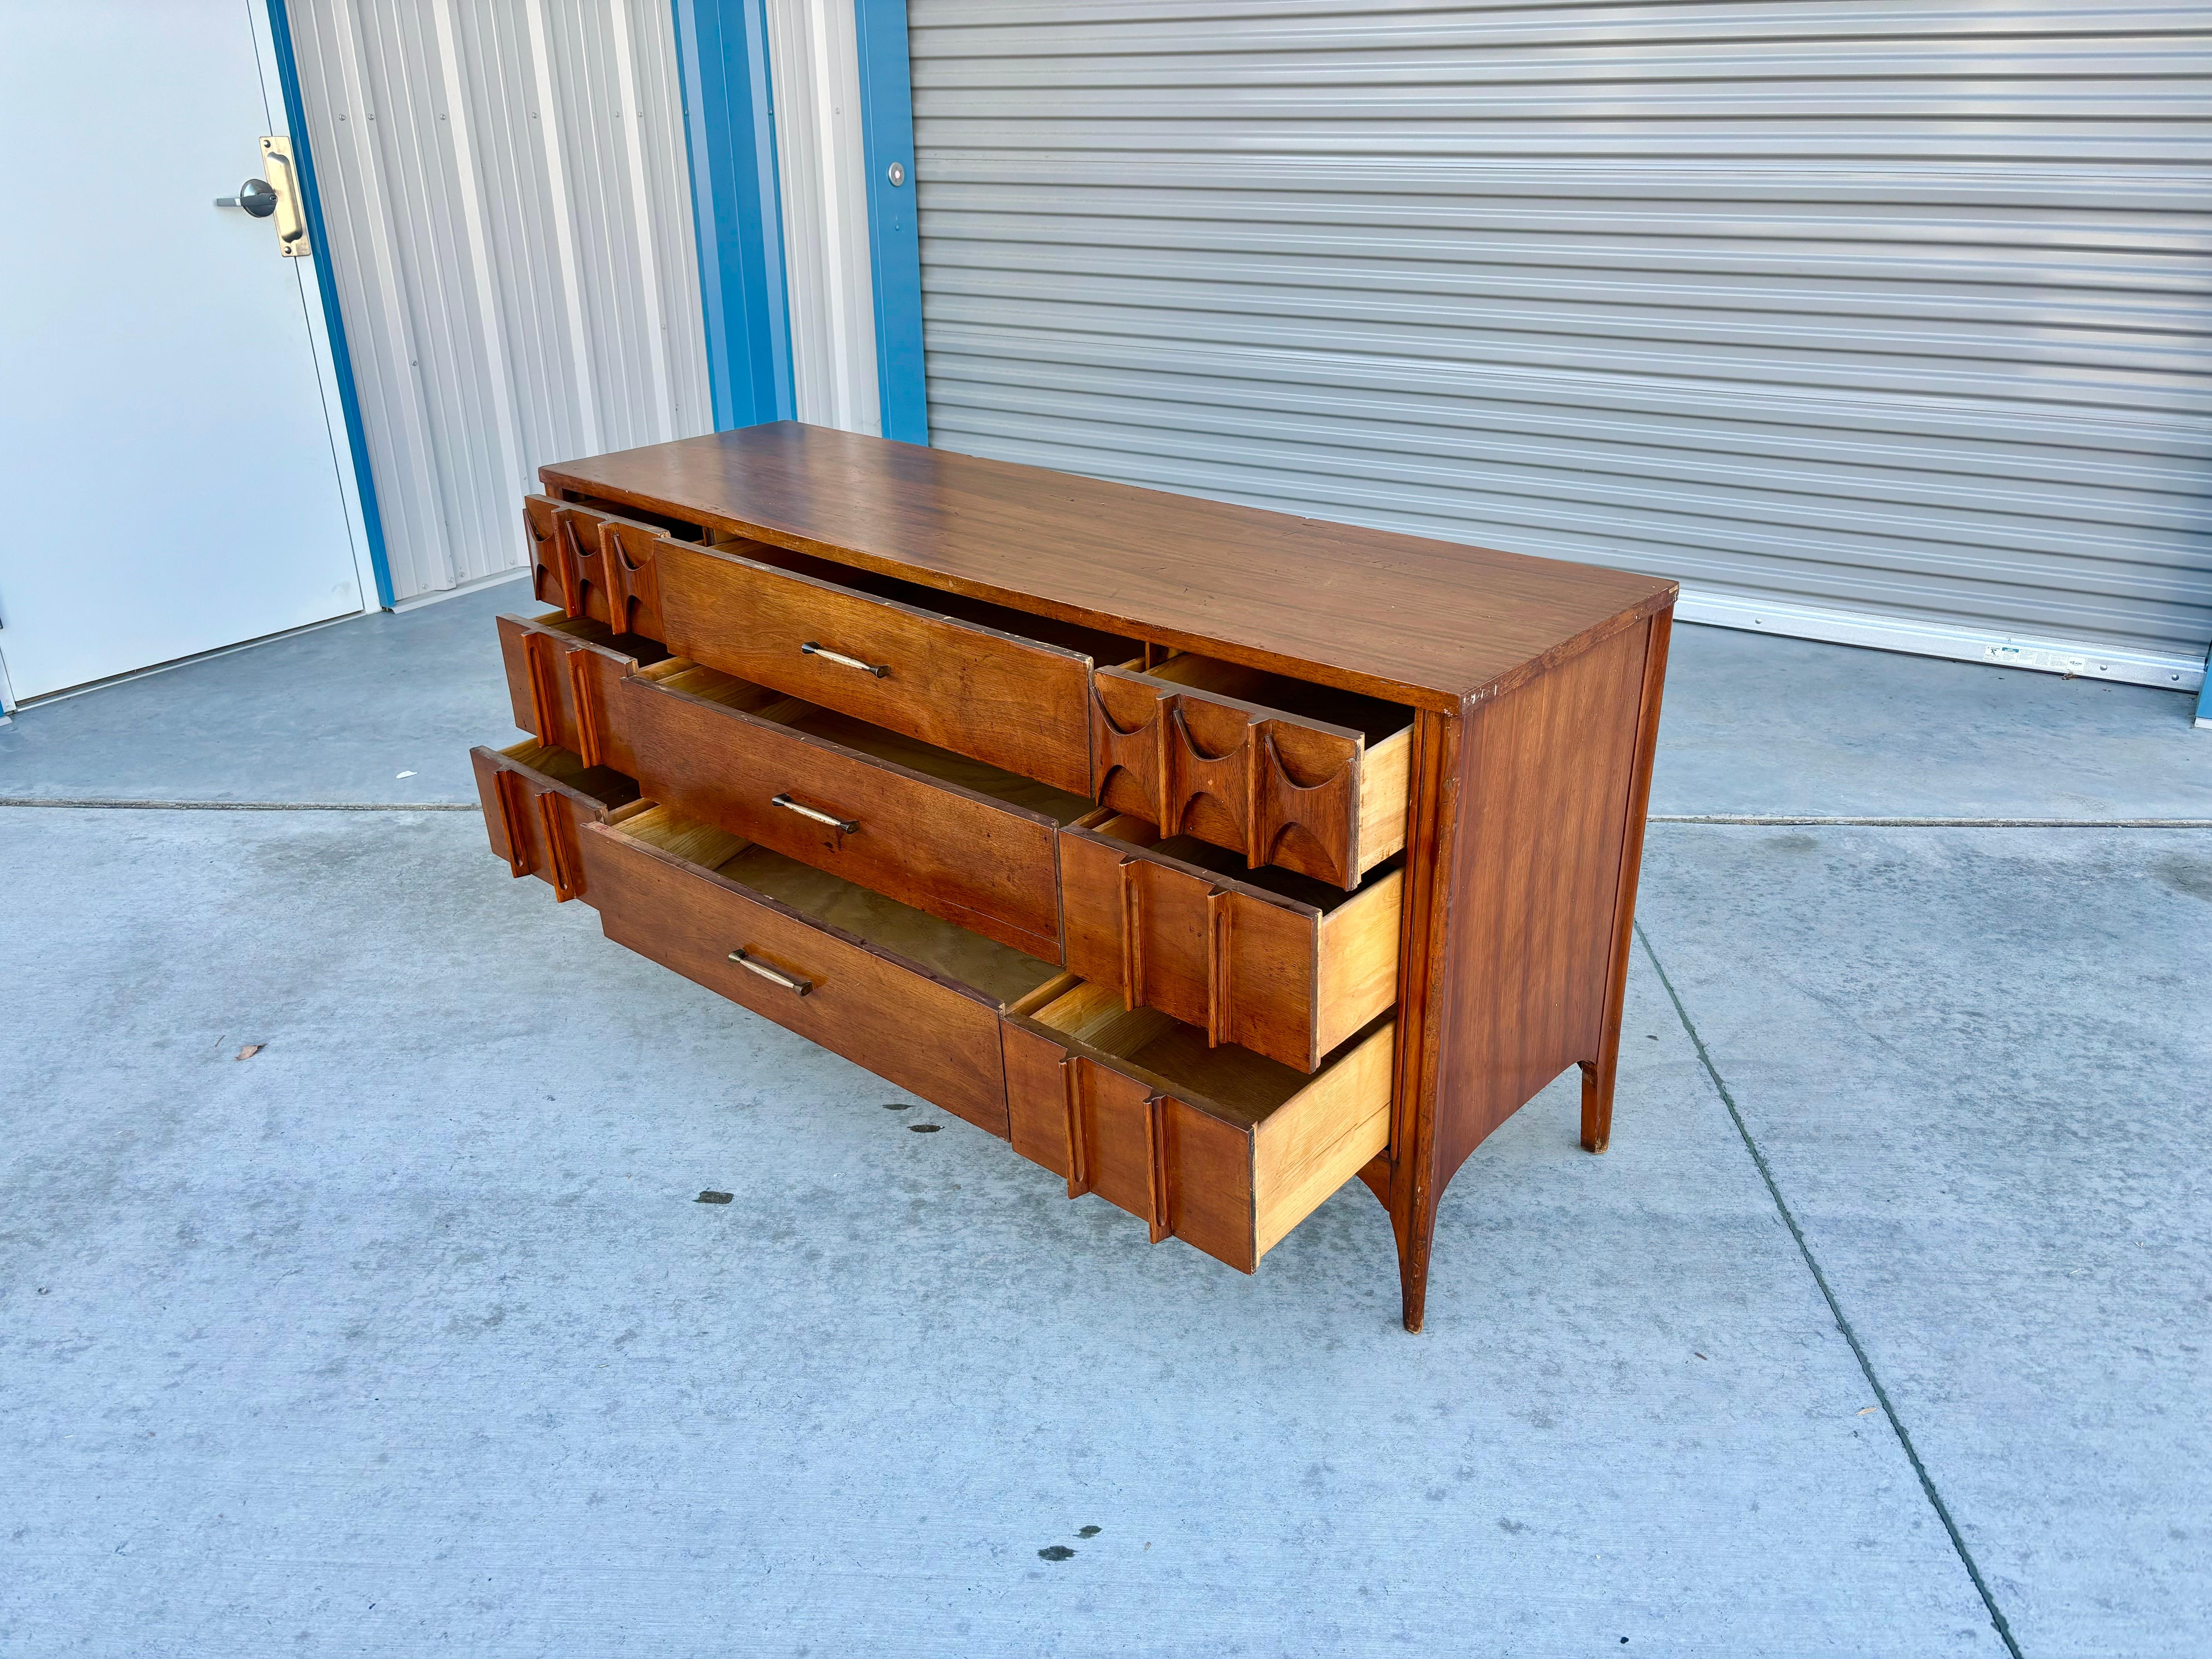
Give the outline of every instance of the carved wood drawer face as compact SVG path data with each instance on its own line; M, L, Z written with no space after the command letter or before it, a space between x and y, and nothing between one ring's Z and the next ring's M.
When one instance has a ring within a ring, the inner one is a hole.
M924 608L810 574L812 562L755 544L738 543L708 550L664 541L655 559L668 647L677 654L1087 798L1091 791L1089 677L1094 662L1086 653ZM808 570L787 568L767 559L809 563Z
M1234 856L1188 837L1163 844L1149 823L1102 810L1060 832L1064 963L1072 973L1118 992L1126 1008L1152 1007L1204 1032L1210 1044L1234 1043L1306 1073L1316 1070L1326 1054L1395 1003L1402 872L1394 867L1351 894L1305 877L1269 869L1243 877L1223 872Z
M1055 965L1061 957L1056 842L1060 825L1085 811L1086 800L678 658L618 683L611 724L647 795L677 811L840 876Z
M490 847L517 878L534 874L551 885L559 902L587 895L580 856L580 830L586 823L602 823L635 803L638 791L632 781L601 768L586 767L574 753L535 742L525 742L498 750L479 746L471 752Z
M1155 1243L1173 1236L1243 1271L1252 1272L1262 1255L1388 1146L1392 1080L1393 1026L1383 1020L1345 1046L1317 1076L1308 1078L1240 1048L1207 1048L1203 1034L1148 1009L1128 1012L1110 988L1061 979L1007 1011L1003 1034L1010 1137L1017 1152L1066 1178L1071 1199L1091 1191L1146 1221Z
M675 544L660 526L535 495L525 497L525 516L531 559L533 596L541 603L559 607L567 618L598 622L618 634L634 634L656 641L663 637L656 556L661 546Z
M641 666L665 660L665 650L641 636L617 636L605 625L586 619L568 619L557 613L533 619L503 615L495 620L515 725L547 743L574 752L588 765L602 765L634 777L637 771L625 737L613 721L615 687Z
M1404 845L1413 712L1401 707L1187 653L1140 672L1124 667L1102 667L1093 673L1095 768L1100 804L1156 823L1164 836L1187 835L1243 853L1251 868L1275 865L1347 888Z
M614 823L585 825L581 837L584 878L607 937L999 1135L1007 1133L999 1029L1002 1006L1050 979L1055 970L1023 954L658 805Z

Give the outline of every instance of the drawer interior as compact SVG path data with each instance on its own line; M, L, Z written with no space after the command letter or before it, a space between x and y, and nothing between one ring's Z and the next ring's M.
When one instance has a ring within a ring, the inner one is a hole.
M610 649L635 659L642 667L667 660L671 653L659 642L636 634L617 633L606 623L586 617L571 618L557 611L526 619L540 629Z
M1248 868L1243 854L1185 834L1163 838L1150 821L1100 808L1076 827L1141 850L1229 878L1240 886L1258 889L1317 910L1325 916L1349 904L1361 903L1371 908L1378 880L1401 866L1402 860L1395 857L1374 872L1368 884L1354 890L1289 869L1271 866Z
M629 776L604 767L589 767L572 750L530 739L499 750L501 756L599 803L611 814L639 800L639 785Z
M1090 656L1096 665L1117 664L1144 655L1144 642L1078 624L1017 610L765 544L710 535L708 543L733 555L869 595Z
M1364 695L1322 685L1191 653L1176 653L1144 671L1148 676L1306 720L1363 732L1370 749L1412 726L1415 712L1412 708Z
M1064 826L1095 809L1088 799L953 752L683 659L671 659L641 673L659 684L719 703L1003 802L1045 815Z
M620 822L619 834L641 841L754 890L889 953L902 957L1006 1004L1018 1001L1061 975L1058 968L866 888L726 832L654 806Z
M1314 1077L1233 1044L1208 1047L1205 1032L1149 1007L1127 1010L1118 989L1063 975L1011 1010L1095 1049L1154 1075L1182 1097L1187 1093L1231 1121L1255 1127L1316 1083Z

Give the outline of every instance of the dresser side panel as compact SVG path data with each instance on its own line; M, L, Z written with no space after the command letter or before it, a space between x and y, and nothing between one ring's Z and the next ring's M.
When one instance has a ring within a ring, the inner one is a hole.
M1568 1067L1599 1057L1626 818L1634 793L1643 673L1652 629L1648 618L1504 696L1468 708L1460 753L1459 822L1450 857L1443 1045L1439 1068L1436 1143L1439 1188L1490 1132Z

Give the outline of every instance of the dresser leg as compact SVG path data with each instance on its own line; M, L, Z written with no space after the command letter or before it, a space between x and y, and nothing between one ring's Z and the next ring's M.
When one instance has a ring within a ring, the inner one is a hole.
M1581 1144L1591 1153L1604 1153L1609 1143L1618 1052L1618 1030L1613 1031L1610 1054L1598 1061L1581 1061L1582 1086Z
M1390 1214L1401 1272L1401 1310L1404 1328L1408 1333L1419 1334L1423 1326L1429 1264L1435 1227L1437 1206L1434 1194L1413 1190L1411 1183L1401 1181L1402 1171L1394 1170L1386 1155L1376 1158L1360 1171L1361 1177Z

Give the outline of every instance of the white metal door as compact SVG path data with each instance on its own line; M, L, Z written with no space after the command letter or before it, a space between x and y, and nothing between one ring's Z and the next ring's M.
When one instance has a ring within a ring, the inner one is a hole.
M308 310L308 261L279 257L275 222L214 204L260 173L259 136L284 131L279 88L265 82L252 0L0 0L0 144L15 186L9 228L0 246L0 475L9 513L0 543L0 659L20 700L359 611L362 597Z

